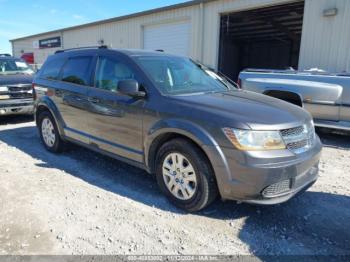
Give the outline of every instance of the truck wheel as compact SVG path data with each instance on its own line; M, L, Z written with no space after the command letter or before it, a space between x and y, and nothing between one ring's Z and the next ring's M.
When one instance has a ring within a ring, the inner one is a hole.
M63 151L64 147L64 142L61 138L59 134L57 126L52 116L49 112L45 111L41 113L40 113L38 117L38 123L39 123L38 127L41 139L46 149L51 152L55 153L59 153Z
M174 205L191 212L195 212L204 208L210 204L216 199L218 192L214 174L206 156L194 145L190 141L183 139L174 139L164 144L157 153L156 164L156 177L161 190Z

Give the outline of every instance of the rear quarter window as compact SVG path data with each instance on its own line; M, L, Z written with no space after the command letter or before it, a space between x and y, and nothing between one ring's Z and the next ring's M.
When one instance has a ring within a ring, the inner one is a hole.
M65 58L61 57L59 58L53 58L49 60L46 62L41 70L40 77L45 79L52 80L58 80L60 71L66 60Z
M76 84L81 85L90 85L91 76L90 71L90 67L92 59L92 57L76 57L72 58L69 58L67 62L65 64L62 71L62 77L61 79L62 81Z

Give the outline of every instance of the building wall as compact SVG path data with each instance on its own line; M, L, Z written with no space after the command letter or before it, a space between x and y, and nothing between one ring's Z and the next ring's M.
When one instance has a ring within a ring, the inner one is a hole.
M219 45L220 35L220 15L233 12L259 8L279 4L294 2L296 2L292 0L223 0L219 1L211 2L205 5L204 32L204 49L205 51L202 59L203 63L211 66L217 68L218 64Z
M350 72L350 0L306 0L305 5L305 10L301 48L299 66L300 69L308 69L314 67L320 68L332 72L341 72L345 71ZM327 17L323 17L323 11L330 8L337 8L339 13L335 16Z
M200 4L168 11L164 11L139 17L127 19L122 21L112 22L81 28L69 30L63 30L59 33L43 35L36 37L19 40L13 42L13 52L15 56L21 56L21 51L28 52L34 52L36 63L42 64L48 55L53 53L58 49L33 49L33 41L37 41L40 39L62 35L63 48L71 48L85 46L93 46L97 45L99 40L103 39L105 44L112 46L114 48L143 48L143 27L149 25L184 20L189 20L191 24L191 39L190 56L193 58L213 67L217 67L218 58L219 38L220 14L234 11L238 11L293 1L294 0L219 0L204 4Z
M28 38L22 40L16 41L12 43L13 54L15 57L19 57L22 55L22 51L26 53L30 52L34 53L34 58L36 62L36 63L41 64L46 60L47 56L53 53L59 49L61 49L62 48L58 48L38 49L34 48L33 43L35 41L39 41L39 39L43 39L53 37L59 36L62 34L60 33L57 33L53 34L46 34L43 36L38 37Z
M292 2L296 0L219 0L203 4L175 9L127 19L121 21L105 23L87 27L68 30L53 34L42 35L38 37L29 38L13 42L13 51L15 56L21 56L21 50L28 52L35 52L36 63L43 63L48 54L52 53L58 49L33 49L33 41L49 37L57 36L61 34L64 48L70 48L84 46L96 46L99 40L103 39L105 44L110 45L114 48L143 48L143 26L182 20L189 20L191 24L191 34L190 57L201 61L205 64L217 68L219 47L220 21L220 14L245 10ZM305 0L305 13L299 67L305 69L312 67L317 67L331 71L338 71L350 70L350 0ZM322 13L324 8L338 7L338 15L334 17L323 17Z

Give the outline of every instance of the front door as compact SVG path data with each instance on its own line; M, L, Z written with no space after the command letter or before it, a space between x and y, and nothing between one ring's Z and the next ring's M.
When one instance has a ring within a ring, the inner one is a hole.
M142 118L145 100L131 97L118 93L118 82L122 80L133 79L140 81L139 77L137 76L135 68L121 57L116 55L111 58L102 56L98 58L95 74L95 80L94 87L90 89L88 94L89 104L89 115L88 120L90 139L91 145L120 156L136 161L143 162Z

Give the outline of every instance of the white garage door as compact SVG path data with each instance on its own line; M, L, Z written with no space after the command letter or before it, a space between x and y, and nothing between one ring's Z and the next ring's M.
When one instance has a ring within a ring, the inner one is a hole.
M149 50L163 50L168 53L184 56L189 56L190 36L190 24L187 20L186 22L181 22L147 26L144 29L144 49Z

